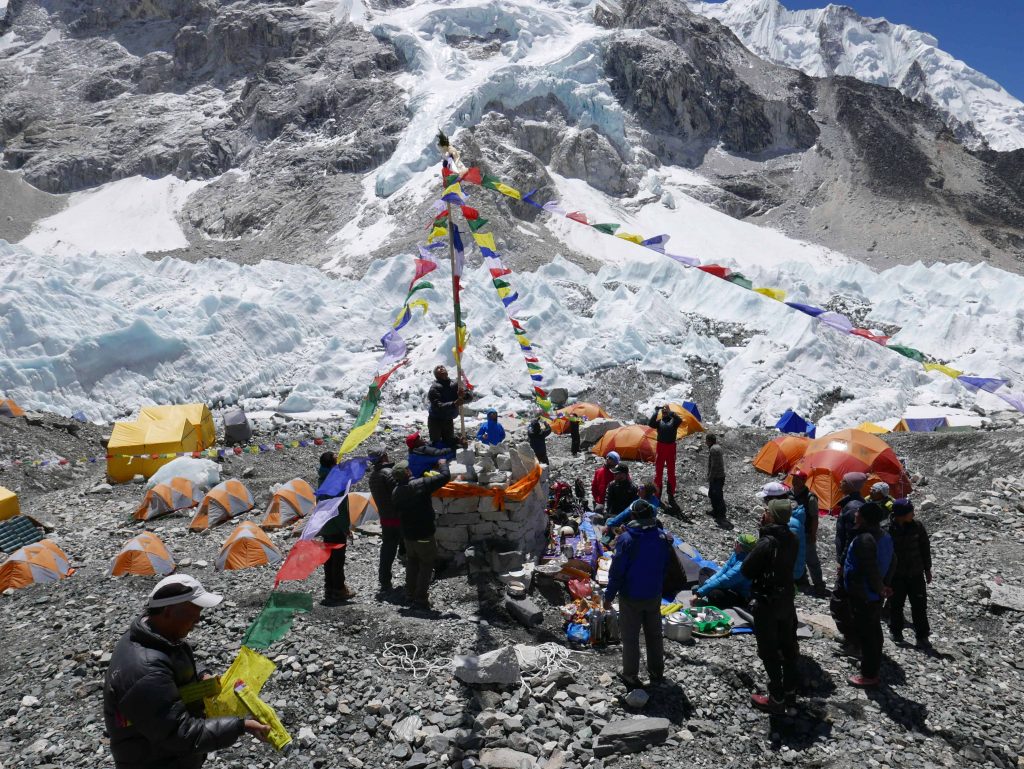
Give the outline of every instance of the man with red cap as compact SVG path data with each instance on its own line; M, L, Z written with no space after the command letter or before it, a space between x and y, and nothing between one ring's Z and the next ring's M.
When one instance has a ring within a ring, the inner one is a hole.
M829 594L824 580L820 561L816 546L819 520L819 502L817 497L810 489L807 484L808 476L807 472L801 469L796 469L791 473L792 483L792 495L798 507L804 507L806 554L806 565L815 594L819 597L825 597Z
M436 468L439 459L450 459L454 457L450 450L428 445L418 431L407 436L405 440L409 452L408 459L410 472L414 478L419 478L427 471Z

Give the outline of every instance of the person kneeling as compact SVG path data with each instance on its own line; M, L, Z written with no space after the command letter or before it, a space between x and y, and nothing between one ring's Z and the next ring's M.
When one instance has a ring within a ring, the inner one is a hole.
M740 534L734 544L734 551L729 560L701 585L695 590L692 606L713 606L721 609L747 606L751 592L751 581L743 574L741 569L744 561L757 543L757 538L749 534Z

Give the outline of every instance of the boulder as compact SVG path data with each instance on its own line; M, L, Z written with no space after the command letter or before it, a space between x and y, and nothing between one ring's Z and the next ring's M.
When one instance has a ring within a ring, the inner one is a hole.
M671 724L666 718L639 718L614 721L604 727L594 745L594 756L603 757L619 753L637 752L654 745L663 743L668 737Z
M527 628L542 625L544 617L543 612L533 601L528 598L517 599L507 596L504 603L507 612Z
M994 582L986 582L985 585L990 591L990 604L993 606L1019 612L1024 612L1024 589Z
M608 431L624 426L621 421L613 419L598 418L582 424L580 430L581 445L585 448L596 444Z
M520 676L519 664L514 648L509 646L477 656L467 655L457 655L453 661L455 677L464 683L471 684L514 684L519 682Z
M487 769L535 769L537 765L537 760L529 754L508 748L497 748L483 751L480 756L480 764Z
M555 408L560 408L565 406L568 401L568 391L564 388L553 388L548 392L548 396Z

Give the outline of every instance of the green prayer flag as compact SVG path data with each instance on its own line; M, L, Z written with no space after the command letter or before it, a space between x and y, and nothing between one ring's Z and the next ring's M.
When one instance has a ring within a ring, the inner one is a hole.
M492 280L493 285L497 288L507 288L511 286L508 282L498 278Z
M593 224L592 227L606 234L613 235L620 227L620 225L615 223L600 223L596 224Z
M362 402L355 422L353 428L360 426L367 423L373 415L378 405L381 395L380 387L375 383L370 384L367 395Z
M467 223L470 228L472 232L476 232L488 223L488 220L481 218L474 220L467 220Z
M427 289L431 289L435 287L430 281L424 281L411 288L406 298L406 303L408 303L408 299L416 292L420 290Z
M488 174L484 174L482 181L482 186L494 190L498 190L498 185L502 183L499 178Z
M888 348L895 351L904 356L921 363L925 362L925 355L921 352L913 348L899 345L895 345L889 344Z
M731 273L726 279L730 282L748 290L753 290L753 283L740 273L736 272L737 273Z
M259 615L248 628L242 641L243 645L253 649L267 649L272 644L286 635L291 627L295 613L308 612L312 609L312 595L308 593L273 591Z

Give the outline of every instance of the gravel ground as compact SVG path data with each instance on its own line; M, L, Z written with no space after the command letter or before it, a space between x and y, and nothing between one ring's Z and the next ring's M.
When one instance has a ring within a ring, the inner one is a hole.
M280 666L263 691L299 744L286 759L247 739L209 759L210 767L501 767L503 747L540 758L536 766L563 767L766 766L1020 766L1024 760L1019 716L1024 710L1024 615L988 606L985 582L999 575L1010 585L1023 585L1024 479L1020 464L1024 430L1010 429L943 435L892 436L893 446L925 480L914 496L933 537L935 581L929 590L936 658L885 642L884 686L869 694L846 685L852 664L835 655L835 642L819 634L801 643L802 697L797 717L771 720L748 707L749 692L764 690L764 675L751 637L740 636L683 646L667 641L669 684L657 689L642 712L625 707L622 686L612 679L621 658L617 646L571 655L583 668L572 674L553 670L525 676L524 686L498 691L471 689L454 680L444 667L421 679L379 666L386 642L416 643L422 657L446 664L457 653L481 653L509 643L562 642L561 624L554 607L536 595L547 617L541 627L526 631L500 609L500 592L492 580L452 576L432 587L436 616L413 616L399 605L374 599L377 539L360 535L349 553L348 574L359 596L350 604L299 615L290 633L267 652ZM118 547L144 527L129 516L143 492L135 483L89 494L102 480L102 465L75 468L4 468L0 483L19 492L24 510L53 525L53 535L79 569L70 579L0 597L0 719L0 764L4 767L110 767L101 713L101 686L108 655L156 580L145 578L108 579L104 571ZM227 529L193 535L183 514L149 523L174 552L182 569L228 597L191 634L202 665L224 670L273 583L270 568L218 574L211 566ZM729 523L714 522L699 491L705 459L699 435L680 444L680 502L686 519L667 518L668 525L710 557L724 557L735 532L754 530L753 493L765 480L748 462L770 431L721 429L728 467ZM65 456L96 454L102 429L47 416L37 424L5 420L0 438L0 461L50 450ZM318 448L225 460L224 477L237 477L251 467L247 483L263 507L272 484L297 476L314 479ZM636 754L594 757L594 740L607 723L638 714L663 717L670 721L669 741ZM567 436L549 441L553 477L589 479L597 460L569 457ZM410 744L391 729L412 715L422 727ZM827 600L800 595L800 610L827 614ZM826 564L834 522L823 518L819 549ZM319 572L302 585L288 586L321 594ZM278 428L293 436L301 425ZM397 445L399 429L385 439ZM287 547L284 533L271 536Z

